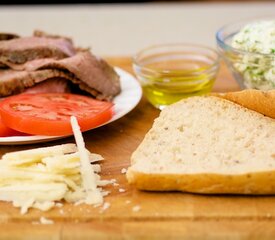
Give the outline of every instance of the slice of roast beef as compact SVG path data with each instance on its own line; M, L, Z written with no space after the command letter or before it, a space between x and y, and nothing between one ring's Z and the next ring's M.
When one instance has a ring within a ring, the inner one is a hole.
M3 41L10 40L15 38L19 38L19 36L15 34L9 33L0 33L0 41ZM4 64L0 62L0 68L7 68L6 64Z
M59 70L64 74L67 76L65 78L71 81L75 84L79 86L79 88L91 94L99 99L106 100L111 100L115 96L121 91L119 77L112 67L103 60L94 56L88 51L82 51L69 58L65 58L60 60L48 59L39 59L28 62L24 64L10 64L11 68L32 73L38 70L46 69ZM1 81L0 83L1 88Z
M63 73L62 71L50 69L48 70L42 70L30 72L26 71L16 71L8 69L9 70L4 70L0 71L0 96L2 97L20 93L24 91L28 88L32 87L37 84L51 78L59 77L65 79L68 77L67 74Z
M0 62L3 64L9 65L9 63L21 64L35 59L47 58L60 59L68 57L73 56L76 52L72 44L69 40L62 38L57 38L35 37L23 37L4 41L0 41Z
M63 59L58 61L54 61L43 64L37 66L33 65L34 69L29 70L43 69L47 69L51 68L56 69L61 69L70 72L74 77L74 83L79 85L80 88L85 91L89 91L90 88L100 93L96 98L110 100L115 96L121 91L119 77L112 67L106 63L103 59L97 58L88 51L79 52L72 57Z
M62 38L68 40L73 46L73 40L69 37L59 35L55 34L50 34L40 30L36 30L33 32L33 36L38 37L55 38L55 39L60 38ZM88 47L84 47L86 48L75 46L75 48L76 52L81 51L90 51L90 48Z
M40 30L34 30L33 32L33 36L36 37L40 37L55 38L65 38L71 42L72 44L72 39L68 37L63 36L55 34L48 33L44 31Z
M69 89L69 83L77 83L80 81L74 78L74 76L68 72L65 72L61 70L53 69L46 69L34 71L16 71L8 69L9 70L4 70L0 71L0 97L4 97L25 92L30 88L32 88L38 85L48 81L52 79L56 79L56 78L65 80L67 84L67 88ZM90 88L83 83L83 88L89 89L89 92L93 97L102 99L100 93L94 89ZM60 88L60 83L51 82L51 89L56 88ZM43 91L39 87L34 90L38 92L45 92L45 88ZM62 90L55 90L55 92L62 92ZM47 87L47 85L42 85L42 87ZM78 87L76 87L75 91L78 91Z
M73 43L73 42L71 38L59 35L54 34L50 34L40 30L34 30L33 35L35 37L41 37L48 38L61 39L59 38L65 39L71 43L72 45Z
M32 60L22 64L18 64L9 62L6 62L5 68L8 68L19 71L33 71L37 69L38 68L37 66L43 65L49 63L53 61L55 61L55 59L51 58L40 58L42 59L38 59Z
M25 93L71 93L70 88L66 79L62 78L54 77L56 78L51 78L36 84L32 87L28 88L23 92Z

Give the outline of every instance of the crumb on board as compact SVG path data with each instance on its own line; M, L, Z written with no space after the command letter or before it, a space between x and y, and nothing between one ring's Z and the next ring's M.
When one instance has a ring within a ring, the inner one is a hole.
M48 219L45 217L41 216L40 219L40 223L43 224L54 224L54 221L50 219Z
M125 202L126 204L130 204L132 202L130 200L126 200Z
M134 206L134 208L133 206L132 211L136 212L140 211L141 207L138 205Z
M125 192L126 190L122 188L120 188L117 190L121 193Z
M126 168L122 168L121 171L122 174L124 174L128 171L127 170Z
M101 213L109 208L111 205L109 202L105 202L102 207L100 211L100 213Z
M116 179L112 179L110 180L110 184L112 184L114 186L118 186L120 184L118 184Z

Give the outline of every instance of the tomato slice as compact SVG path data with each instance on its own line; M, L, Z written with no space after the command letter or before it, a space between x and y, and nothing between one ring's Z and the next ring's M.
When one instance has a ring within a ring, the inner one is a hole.
M0 120L0 137L18 136L25 136L26 134L19 132L8 127L2 122L1 117Z
M70 118L72 115L76 117L82 131L85 131L96 127L111 119L113 113L112 109L113 103L93 99L82 95L59 93L43 93L39 94L22 94L9 97L0 102L0 112L3 123L7 126L15 130L26 133L37 135L60 136L73 134L70 122Z

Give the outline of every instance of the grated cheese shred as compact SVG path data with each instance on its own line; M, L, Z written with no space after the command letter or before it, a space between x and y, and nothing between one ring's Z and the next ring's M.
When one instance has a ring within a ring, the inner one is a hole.
M76 144L65 144L49 147L39 148L14 152L3 155L0 161L0 200L12 202L14 207L21 207L21 214L27 213L30 208L35 208L42 211L46 211L54 207L61 207L64 205L59 201L64 201L75 204L84 203L94 205L102 205L104 196L109 193L100 187L113 183L113 181L105 180L101 180L99 174L101 166L95 163L104 159L98 154L92 154L85 148L85 144L76 118L71 116L71 122ZM47 224L52 224L51 220L41 217L40 223ZM63 213L63 210L59 210Z

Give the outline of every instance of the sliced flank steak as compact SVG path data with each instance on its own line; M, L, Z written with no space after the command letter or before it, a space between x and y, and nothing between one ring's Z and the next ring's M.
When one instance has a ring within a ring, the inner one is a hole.
M28 88L48 79L54 78L56 77L66 79L76 85L82 90L89 93L97 99L110 100L120 92L120 86L119 77L113 69L104 60L95 58L90 52L78 52L75 56L61 60L45 59L34 60L21 65L21 71L8 69L0 71L0 96L6 96L18 93L24 92L26 88Z
M3 97L24 92L29 88L33 88L35 92L40 91L44 92L48 90L55 92L70 91L79 93L85 92L98 99L105 100L110 100L121 91L119 76L111 66L102 59L95 56L87 49L75 48L70 38L62 37L55 35L50 35L40 31L36 31L33 37L25 37L8 40L0 41L0 97ZM67 82L67 88L63 85ZM39 84L36 88L33 87Z
M0 62L5 65L9 66L9 63L20 64L36 59L48 58L59 59L69 57L75 55L76 51L73 46L71 42L66 39L62 38L57 38L35 37L24 37L20 38L16 38L9 40L4 41L0 41Z

